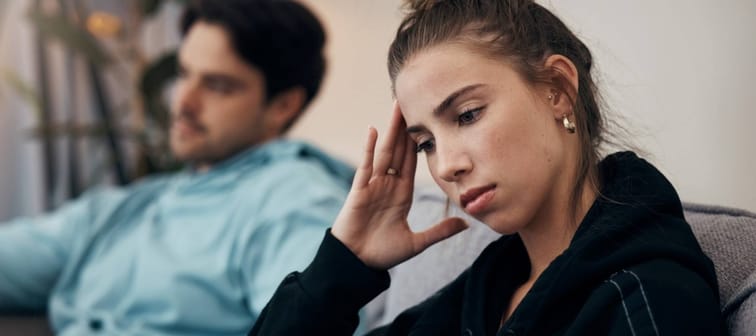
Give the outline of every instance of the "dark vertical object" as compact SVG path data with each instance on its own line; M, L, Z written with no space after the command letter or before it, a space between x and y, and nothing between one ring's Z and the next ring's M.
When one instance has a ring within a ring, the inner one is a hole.
M40 113L39 128L41 131L40 138L41 136L44 166L44 193L43 206L46 210L51 208L53 204L54 189L57 179L56 173L54 168L55 158L53 149L52 136L51 132L52 116L48 78L47 56L45 50L45 41L43 36L38 31L35 45L35 49L38 67L37 72L38 84L40 91ZM37 10L41 10L41 0L35 0L34 5Z
M67 178L68 186L68 198L75 198L79 196L82 191L79 182L79 169L78 137L76 133L72 131L67 134L68 135L66 143L68 155L67 161L68 169L68 174ZM78 124L76 106L76 85L75 60L73 52L69 47L65 52L65 68L66 76L73 84L66 87L68 91L65 96L68 98L65 108L66 116L71 129L74 130ZM59 5L64 16L72 20L80 25L80 18L73 13L67 0L58 0Z
M107 143L110 148L112 162L117 184L124 185L128 183L128 177L124 166L122 150L117 138L118 131L109 110L110 106L109 98L104 88L104 84L96 66L91 61L87 61L87 66L91 82L95 100L96 108L104 128Z
M107 144L110 149L111 158L117 184L124 185L128 183L128 178L123 160L123 153L118 138L118 130L113 120L110 110L110 102L101 76L96 66L91 60L86 60L87 67L92 86L95 102L95 106L101 120L105 133ZM76 15L84 21L87 16L86 11L78 0L72 0L75 8Z
M170 126L170 115L169 108L164 105L162 97L163 90L168 84L172 80L178 76L178 64L176 50L162 56L157 60L150 64L143 72L139 81L139 90L142 96L142 102L145 113L145 117L155 122L164 130L168 130ZM170 168L171 163L167 163L165 158L150 155L148 146L156 144L145 143L142 147L140 168L144 168L139 173L144 175L156 172L160 172ZM156 146L164 147L163 142Z

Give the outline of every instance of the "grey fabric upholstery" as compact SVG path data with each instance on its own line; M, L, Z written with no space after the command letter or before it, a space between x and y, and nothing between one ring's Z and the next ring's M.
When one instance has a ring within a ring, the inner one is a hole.
M721 207L686 203L684 207L686 220L690 223L693 230L697 237L702 248L714 262L720 288L720 297L723 308L729 304L734 293L741 287L743 283L756 269L756 215L740 210Z
M0 335L5 336L46 336L53 335L48 325L47 319L43 316L0 316Z
M727 323L733 336L751 336L756 335L756 270L744 282L743 286L737 290L726 306L723 313L727 318Z
M465 218L470 225L469 229L428 249L421 254L391 270L392 280L391 287L367 306L366 313L368 327L375 327L389 322L402 311L421 301L452 280L468 266L487 244L500 236L483 224L462 213L461 209L451 206L447 211L446 196L436 187L425 187L416 189L414 204L409 216L410 225L415 231L424 229L438 222L447 213ZM723 314L733 335L756 335L756 256L756 215L742 210L686 203L684 207L686 218L698 238L703 250L714 262L719 282Z

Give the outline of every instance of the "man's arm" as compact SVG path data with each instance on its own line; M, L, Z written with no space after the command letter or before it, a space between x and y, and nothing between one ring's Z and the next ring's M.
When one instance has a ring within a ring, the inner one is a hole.
M247 307L256 319L284 277L291 272L303 270L312 260L327 228L331 226L346 196L346 186L329 183L319 183L308 179L304 173L276 184L275 190L259 190L267 193L267 200L252 226L253 230L242 244L242 255L241 266L244 284L247 291Z
M0 225L0 312L27 312L40 311L45 309L49 295L70 255L72 248L80 238L86 234L87 222L91 216L89 203L92 197L84 197L66 205L52 213L32 218L19 218Z

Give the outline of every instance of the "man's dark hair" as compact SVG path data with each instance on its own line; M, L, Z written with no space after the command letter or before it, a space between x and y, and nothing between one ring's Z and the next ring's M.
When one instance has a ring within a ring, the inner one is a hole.
M263 73L265 81L265 94L267 101L290 88L301 87L305 90L306 96L302 109L306 107L317 94L325 72L325 61L323 52L326 36L322 25L312 12L301 4L290 0L196 0L190 2L183 15L180 26L182 35L186 35L194 23L201 21L224 27L237 54L246 62ZM284 132L291 126L301 113L284 126Z

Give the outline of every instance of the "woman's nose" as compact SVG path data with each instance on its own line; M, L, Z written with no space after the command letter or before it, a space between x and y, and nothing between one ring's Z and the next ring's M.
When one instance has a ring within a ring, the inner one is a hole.
M437 161L436 162L440 178L448 182L455 182L472 170L472 162L469 157L461 147L441 145L437 141L436 148Z

